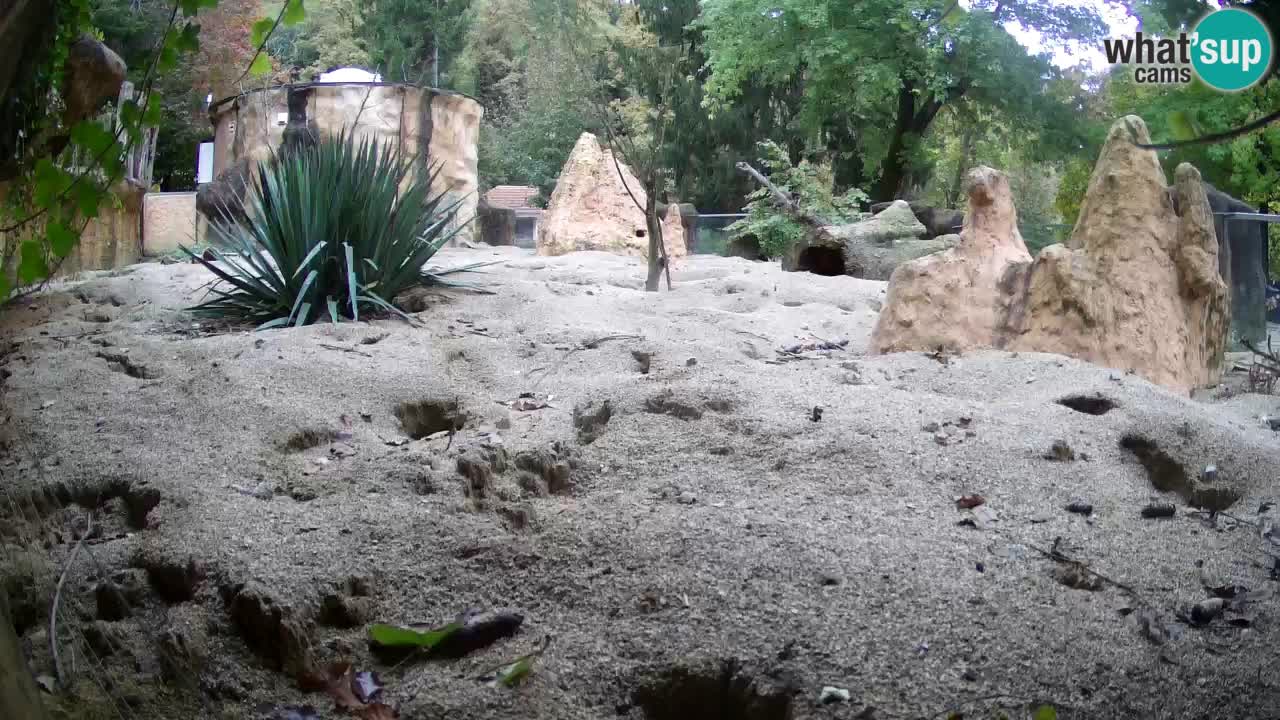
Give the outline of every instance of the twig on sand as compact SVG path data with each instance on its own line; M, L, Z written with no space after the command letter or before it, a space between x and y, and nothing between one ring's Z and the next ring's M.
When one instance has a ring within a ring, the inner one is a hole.
M643 339L643 336L634 334L614 334L599 337L586 341L566 351L560 359L543 373L533 385L531 390L536 390L543 380L557 372L572 355L583 350L596 349L603 342L618 340L636 340Z
M1089 567L1085 562L1072 559L1058 549L1058 545L1061 538L1057 538L1049 551L1029 543L1023 543L1029 548L1049 559L1061 564L1073 565L1080 570L1094 576L1111 585L1128 593L1141 603L1147 604L1135 589L1131 586L1120 582Z
M323 348L355 354L370 358L374 357L372 354L366 353L357 349L343 346L326 343L319 343L319 346Z
M49 629L49 638L50 648L59 687L68 688L67 680L63 672L59 652L57 637L57 619L63 588L70 571L85 541L91 533L93 528L92 512L87 514L86 529L77 541L67 561L59 578L50 612Z

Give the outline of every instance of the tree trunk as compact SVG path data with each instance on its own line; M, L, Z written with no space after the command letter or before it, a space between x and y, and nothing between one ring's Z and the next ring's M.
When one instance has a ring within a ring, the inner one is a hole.
M957 164L952 184L946 196L946 208L956 208L963 189L964 174L969 164L975 140L975 132L971 124L966 126L966 128L962 137L961 154Z
M648 268L645 286L645 290L651 292L658 291L665 260L662 243L661 224L657 214L656 183L646 182L645 187L646 194L645 213L646 228L648 239Z
M28 720L47 720L48 716L40 700L39 693L28 669L11 621L7 595L0 589L0 717Z
M909 173L908 141L912 136L921 137L927 130L943 106L943 102L930 98L918 107L913 84L905 80L898 96L898 111L891 141L885 158L881 165L881 175L870 195L873 202L891 201L899 197ZM948 99L953 100L964 92L963 88L957 88Z
M847 125L832 123L826 130L826 151L833 171L834 192L842 193L851 188L863 189L865 179L863 161L857 138Z

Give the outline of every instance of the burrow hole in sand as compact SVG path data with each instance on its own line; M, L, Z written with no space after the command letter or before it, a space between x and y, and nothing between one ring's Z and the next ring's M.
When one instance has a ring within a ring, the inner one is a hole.
M1122 436L1120 447L1134 455L1143 466L1153 487L1162 492L1173 492L1178 494L1190 505L1215 511L1227 509L1240 499L1239 493L1229 488L1207 486L1194 482L1182 464L1160 448L1155 441L1135 434Z
M809 247L802 251L797 259L797 270L825 276L840 276L846 273L845 263L843 253L836 249L823 247Z
M443 431L456 431L462 429L467 419L457 400L425 399L398 404L394 412L406 434L413 439L421 439Z
M1061 398L1057 403L1077 412L1097 416L1104 415L1117 407L1116 403L1108 398L1098 395L1094 396L1075 395Z
M285 440L283 447L286 452L301 452L333 442L337 439L337 432L327 428L309 428L294 433Z
M738 673L737 663L731 660L720 663L718 667L697 669L680 667L670 669L653 678L634 691L632 698L636 706L641 709L646 720L790 720L793 716L792 695L784 690L767 692L750 677Z

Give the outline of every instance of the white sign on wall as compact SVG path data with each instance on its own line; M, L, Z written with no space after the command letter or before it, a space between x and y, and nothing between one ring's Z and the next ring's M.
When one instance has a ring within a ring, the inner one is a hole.
M200 144L198 149L197 180L198 185L208 183L213 181L214 163L214 143L210 142Z

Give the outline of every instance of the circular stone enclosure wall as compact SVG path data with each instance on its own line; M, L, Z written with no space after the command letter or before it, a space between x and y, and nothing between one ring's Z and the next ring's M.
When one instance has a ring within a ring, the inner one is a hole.
M283 144L286 128L308 129L315 133L338 133L347 128L360 138L375 137L381 142L397 142L407 157L417 157L418 173L440 166L432 189L451 193L462 200L457 222L464 223L475 217L478 201L478 167L477 144L483 107L473 98L457 93L400 83L304 83L264 88L214 102L209 112L214 128L214 177L220 178L242 160L262 161ZM467 223L453 241L472 240L474 223Z

